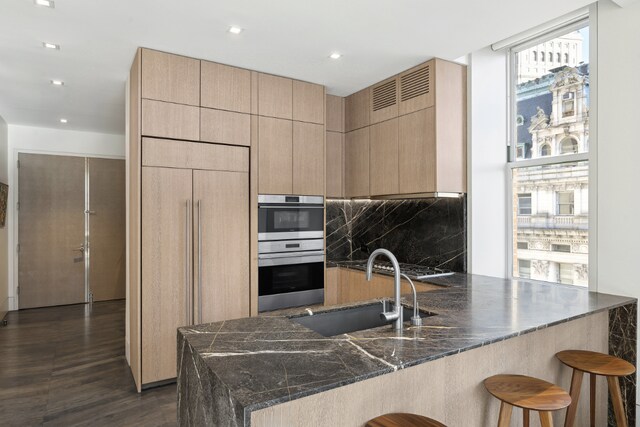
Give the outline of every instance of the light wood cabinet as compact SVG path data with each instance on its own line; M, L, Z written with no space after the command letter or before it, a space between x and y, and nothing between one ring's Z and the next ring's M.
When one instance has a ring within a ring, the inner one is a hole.
M199 141L200 135L200 111L199 107L143 99L142 104L141 131L142 135L167 138Z
M142 166L142 250L141 303L140 307L142 343L142 385L174 378L176 374L175 334L178 327L198 323L226 320L249 316L249 171L206 170L172 167ZM186 158L196 158L198 145L179 142L183 151L196 151ZM244 156L248 165L248 147L226 147L236 151L233 156ZM143 149L152 141L144 140ZM158 159L161 155L155 154L153 158Z
M374 124L370 128L370 194L374 196L391 195L398 194L399 190L398 181L399 171L398 152L398 118L397 118Z
M258 115L292 120L293 115L293 105L292 101L293 95L293 80L286 78L262 73L258 73Z
M406 114L433 106L435 101L433 81L434 74L434 65L437 60L434 59L405 71L398 76L399 96L399 114L402 115Z
M343 132L345 131L344 123L345 113L345 98L331 95L326 95L326 131Z
M200 60L153 50L147 49L141 49L141 62L142 98L196 106L200 106Z
M370 119L369 115L370 111L370 88L366 88L345 98L345 131L348 132L368 126L370 123Z
M201 106L211 108L243 113L251 113L251 71L239 68L207 61L201 61Z
M150 166L228 171L249 172L249 160L246 154L247 148L215 144L208 144L162 139L142 138L142 166Z
M369 182L369 126L364 128L349 132L345 134L345 193L347 198L360 197L368 197L370 193Z
M346 268L339 267L337 268L326 268L326 275L327 279L325 291L325 305L331 305L361 302L384 298L393 298L394 294L394 277L377 274L373 274L371 281L367 281L365 272ZM442 287L426 283L413 281L417 292L424 292L442 289ZM405 296L411 296L412 292L411 285L404 279L402 279L401 286L401 294Z
M435 123L435 109L432 107L427 109L417 111L400 117L399 136L399 162L401 166L399 173L399 193L407 194L436 191L436 164Z
M245 172L193 170L194 230L194 320L195 324L221 321L249 316L250 295L249 282L249 203L249 175Z
M371 125L377 123L394 118L398 117L398 92L397 87L398 81L398 77L393 77L376 84L371 87L370 116Z
M324 124L325 93L324 86L316 84L295 80L292 81L292 112L293 120L298 121L320 124Z
M251 146L251 138L250 115L241 113L205 108L200 108L200 141L220 143L235 145Z
M350 140L363 139L362 135L349 132L345 143L345 178L346 197L378 197L415 196L436 193L466 193L466 66L438 59L434 59L345 98L345 121L347 130L358 128L370 130L370 152L367 164L358 145L350 146ZM368 99L368 117L360 106ZM370 192L365 193L364 180L369 180Z
M293 158L293 194L306 195L324 195L325 189L325 163L324 126L310 123L305 123L293 121L293 146L292 150Z
M192 195L192 183L191 170L148 167L142 167L142 250L141 257L143 290L141 294L142 320L141 328L142 348L142 383L147 384L174 377L176 373L176 328L192 324L190 308L191 304L191 240L190 207Z
M325 170L326 180L326 196L329 198L343 198L345 194L344 191L344 140L344 134L340 132L326 131L326 166Z
M293 190L293 125L293 121L266 117L259 117L259 123L258 136L259 140L258 153L259 194L292 194Z

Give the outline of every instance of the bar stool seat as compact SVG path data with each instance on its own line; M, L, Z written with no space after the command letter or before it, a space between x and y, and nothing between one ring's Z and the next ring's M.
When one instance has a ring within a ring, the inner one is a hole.
M446 427L444 424L429 418L415 414L405 413L392 413L379 416L367 422L365 427Z
M486 379L484 384L489 393L501 401L500 414L497 427L509 426L513 406L523 408L523 420L524 426L529 426L529 411L534 410L539 412L542 427L553 427L551 412L565 408L571 404L571 398L565 390L549 382L539 379L522 375L497 375Z
M590 426L595 427L595 411L596 375L606 376L613 406L617 426L627 427L628 423L622 399L618 377L630 375L635 372L635 367L630 363L622 359L606 354L584 350L564 350L555 355L563 363L573 369L570 392L572 399L572 403L567 410L565 421L565 427L570 427L574 425L582 381L584 373L590 373Z

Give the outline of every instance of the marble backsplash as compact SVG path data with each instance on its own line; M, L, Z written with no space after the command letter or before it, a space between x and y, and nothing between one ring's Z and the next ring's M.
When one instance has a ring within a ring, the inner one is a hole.
M466 198L442 198L395 200L327 200L326 231L327 236L326 249L328 261L338 261L366 259L373 250L383 247L393 252L400 262L416 264L450 269L457 272L466 272Z

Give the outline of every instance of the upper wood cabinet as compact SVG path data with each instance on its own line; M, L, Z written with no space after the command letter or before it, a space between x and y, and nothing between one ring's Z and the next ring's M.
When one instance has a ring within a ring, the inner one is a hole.
M345 98L345 131L347 132L367 126L370 124L370 88L366 88Z
M394 118L380 123L375 124L370 127L370 196L394 195L399 193L398 176L399 171L398 150L398 118Z
M435 193L466 193L466 66L438 59L434 59L345 98L345 121L347 130L355 128L368 129L370 134L368 162L365 167L364 153L360 151L364 145L363 135L348 132L345 144L345 181L346 197L378 197ZM364 101L368 99L368 117L361 107ZM365 193L364 181L368 181L370 191Z
M166 139L142 138L142 166L149 166L226 171L249 172L249 159L246 153L248 148L217 144L206 144Z
M378 123L398 116L398 93L397 86L398 80L395 76L371 87L370 118L371 124Z
M262 73L258 73L258 114L262 116L274 117L278 118L289 119L293 119L293 80L286 78Z
M326 95L326 131L343 132L345 131L344 123L345 111L345 98L331 95Z
M293 126L293 194L306 195L324 195L325 189L325 163L324 158L325 152L324 139L324 126L310 123L305 123L294 121Z
M325 169L326 183L326 196L329 198L341 198L345 197L344 188L344 175L345 171L344 166L344 134L340 132L326 131L326 165Z
M370 194L369 181L369 147L370 143L369 136L370 127L365 127L360 129L346 133L345 138L345 194L347 198L360 197L368 197Z
M201 106L211 108L244 113L251 113L251 72L248 70L216 63L205 61L201 61Z
M295 80L292 81L292 90L293 96L292 100L293 104L292 110L293 120L320 124L324 124L325 93L324 86Z
M258 132L259 137L258 154L258 186L260 194L293 194L293 121L267 117L259 117Z
M425 63L412 68L402 73L398 76L399 96L399 114L401 115L409 113L433 106L435 101L434 90L432 83L434 64L442 61L434 59ZM443 75L442 78L447 78Z
M200 108L200 141L247 146L251 146L251 119L249 114L204 108Z
M200 60L172 54L142 48L141 67L141 92L142 98L196 106L200 106Z
M200 108L198 107L146 99L142 99L141 114L141 134L145 136L150 136L197 141L200 137Z

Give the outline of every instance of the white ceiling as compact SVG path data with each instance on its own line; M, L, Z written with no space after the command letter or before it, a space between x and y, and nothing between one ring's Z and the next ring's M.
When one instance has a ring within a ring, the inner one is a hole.
M586 5L589 0L376 0L56 0L54 9L35 6L33 0L1 0L0 5L0 114L8 123L124 134L124 99L125 83L136 47L142 46L277 74L326 85L330 94L347 95L432 57L453 59ZM238 37L227 33L229 24L246 28ZM60 44L60 51L43 49L42 41ZM338 61L327 58L333 50L345 55ZM65 86L56 88L49 83L53 79L64 80ZM66 126L59 123L60 117L68 118Z

